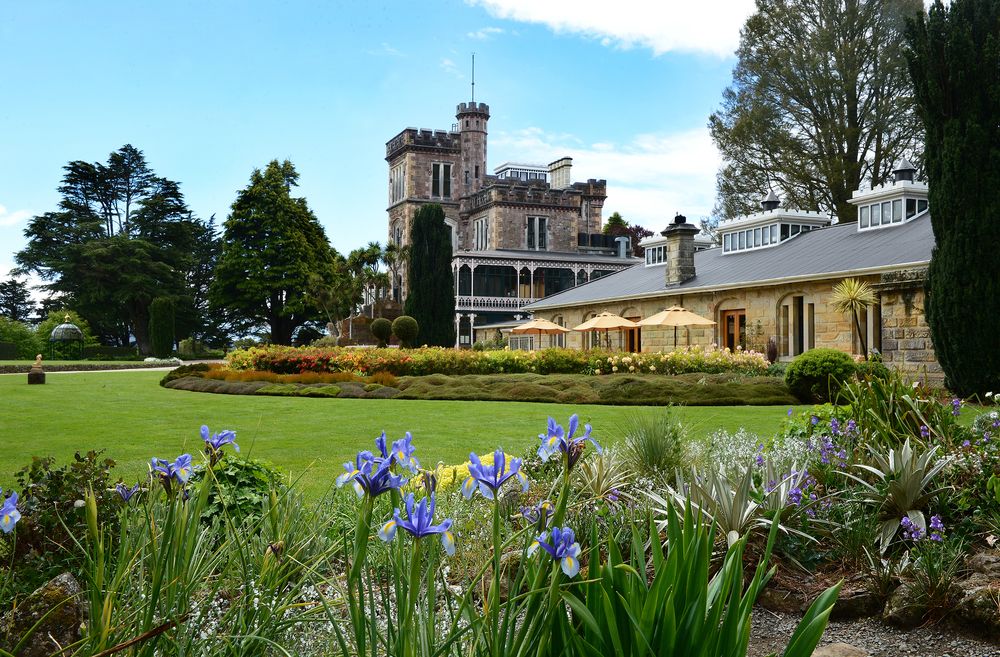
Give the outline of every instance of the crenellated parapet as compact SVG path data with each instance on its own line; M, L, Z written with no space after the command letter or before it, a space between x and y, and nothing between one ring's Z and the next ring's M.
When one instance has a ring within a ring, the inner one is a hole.
M456 116L460 117L464 115L471 114L481 115L488 119L490 114L489 111L489 106L485 103L467 102L457 104Z
M403 151L409 148L424 150L446 151L457 153L461 147L461 133L442 130L407 128L391 139L386 144L386 160L390 161Z

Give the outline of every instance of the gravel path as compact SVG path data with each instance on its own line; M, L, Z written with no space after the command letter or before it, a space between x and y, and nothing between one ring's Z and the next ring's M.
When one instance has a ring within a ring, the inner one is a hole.
M819 645L839 642L849 644L868 651L872 657L1000 657L1000 636L992 643L979 638L960 633L944 625L922 627L911 630L900 630L870 618L852 621L830 621ZM763 657L774 652L781 654L801 617L775 613L758 607L754 610L748 657Z

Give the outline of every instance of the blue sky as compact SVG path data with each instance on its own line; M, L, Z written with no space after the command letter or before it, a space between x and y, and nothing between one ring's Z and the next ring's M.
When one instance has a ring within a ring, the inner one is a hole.
M606 178L610 186L605 216L615 211L651 229L662 228L677 210L695 218L711 211L718 158L704 127L730 79L741 24L753 9L749 0L595 2L588 0L447 0L428 2L187 1L37 1L0 3L0 279L11 269L28 217L55 208L62 167L71 160L101 161L126 142L142 149L157 174L179 181L193 212L223 221L238 190L246 185L251 171L275 158L293 160L301 176L298 194L306 197L335 247L344 252L372 241L385 241L386 169L383 144L405 127L450 129L457 103L470 99L470 53L476 52L476 99L490 104L489 168L508 160L546 163L564 155L574 156L573 179Z

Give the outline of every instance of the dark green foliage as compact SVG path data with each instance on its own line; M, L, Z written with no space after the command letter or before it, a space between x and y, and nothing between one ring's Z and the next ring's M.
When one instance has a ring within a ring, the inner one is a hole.
M961 397L1000 389L1000 336L994 323L1000 314L1000 259L996 255L997 222L1000 217L1000 6L995 0L957 0L946 7L938 2L908 30L910 71L926 133L926 168L935 245L929 268L925 306L936 356L946 375L946 385Z
M18 344L11 342L0 342L0 360L12 360L18 358Z
M408 267L408 289L404 307L405 313L416 320L420 328L420 342L431 346L452 347L456 341L454 321L455 312L454 277L451 264L452 246L442 207L437 204L429 204L421 207L414 216L410 235Z
M58 210L34 217L24 232L29 244L15 256L21 270L37 272L55 293L70 296L73 307L85 316L104 343L126 345L134 338L142 354L149 354L148 309L153 297L175 295L186 316L193 316L193 290L188 280L196 263L194 254L203 235L203 222L191 216L177 182L156 176L139 150L127 145L110 154L107 163L78 161L68 163L59 190L62 196Z
M392 322L387 319L381 317L376 319L371 323L370 328L371 332L378 341L378 346L383 347L387 344L392 334Z
M334 255L323 228L303 198L291 197L291 188L297 184L298 175L291 162L272 160L264 170L254 170L248 186L239 192L224 227L223 243L209 295L216 306L226 309L229 316L250 326L268 326L271 343L290 345L296 330L305 323L323 318L317 306L307 295L311 276L321 283L334 279Z
M272 490L279 490L282 486L283 477L280 471L271 465L263 461L238 457L229 454L215 465L211 475L207 475L204 466L196 466L191 477L191 485L195 484L207 476L212 476L216 482L211 491L202 518L203 522L210 523L228 517L238 525L246 521L255 522L260 519L265 502L269 499Z
M856 364L856 374L858 378L873 378L882 380L886 380L891 376L891 372L880 359L870 359Z
M400 342L402 347L407 348L411 348L415 346L416 339L420 334L421 328L417 321L414 317L407 315L402 315L394 320L391 325L392 332Z
M210 370L209 364L205 363L196 363L189 365L183 365L172 370L165 375L160 381L160 385L164 386L171 381L186 377L196 377L201 378L202 373Z
M790 391L804 402L815 401L824 402L836 399L842 385L852 379L857 368L853 360L848 354L834 349L818 348L806 352L796 357L787 368L785 375L785 381Z
M114 360L118 361L137 360L140 358L136 347L98 346L85 346L83 352L83 358L89 360Z
M81 356L80 344L50 343L49 339L53 330L59 325L67 321L76 325L83 333L84 341L84 349L88 346L97 346L97 339L94 335L89 324L80 314L75 311L62 309L50 311L48 315L36 328L36 332L39 351L47 359L77 359Z
M644 253L644 248L639 245L640 241L646 237L652 236L653 232L642 227L636 224L629 224L618 212L614 212L605 222L603 230L603 234L615 237L626 236L630 238L631 255L638 257L642 257Z
M920 0L868 0L846 3L836 0L758 0L755 13L744 23L731 86L724 91L722 105L708 120L712 137L724 160L717 177L718 198L715 212L724 219L758 212L760 199L771 189L781 197L784 207L831 211L842 221L854 221L858 211L847 202L863 180L882 185L891 175L892 164L903 154L919 160L919 130L902 51L904 20L922 10Z
M43 351L43 342L39 340L36 332L23 323L10 320L4 317L0 317L0 342L10 346L4 351L5 355L0 357L4 359L28 359ZM46 349L44 353L47 357L48 353Z
M151 302L149 310L149 332L152 355L158 358L168 358L172 355L175 338L175 309L173 300L165 297L158 297Z
M687 438L683 425L671 414L671 409L667 408L663 413L654 416L635 414L628 416L619 430L623 445L623 450L626 460L632 471L638 474L655 476L666 475L672 476L676 469L685 466L685 444Z
M34 310L35 305L31 298L28 286L26 281L20 281L14 278L0 282L0 316L13 321L25 322L29 320Z
M102 522L112 523L117 517L111 470L115 467L115 460L101 458L102 451L88 451L84 456L77 452L72 463L57 468L53 457L33 458L31 463L16 474L20 499L18 507L23 516L17 527L16 551L18 555L28 554L61 553L71 551L74 545L72 536L85 536L85 522L83 510L75 507L75 501L84 499L88 490L92 490L97 499Z

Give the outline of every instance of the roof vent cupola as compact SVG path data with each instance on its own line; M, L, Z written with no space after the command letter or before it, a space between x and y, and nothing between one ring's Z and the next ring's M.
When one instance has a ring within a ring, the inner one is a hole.
M902 158L896 165L893 170L894 182L899 182L904 181L913 182L917 170L915 166L905 158Z
M767 212L775 210L780 207L780 199L773 191L769 191L766 197L762 200L761 204L763 211Z

